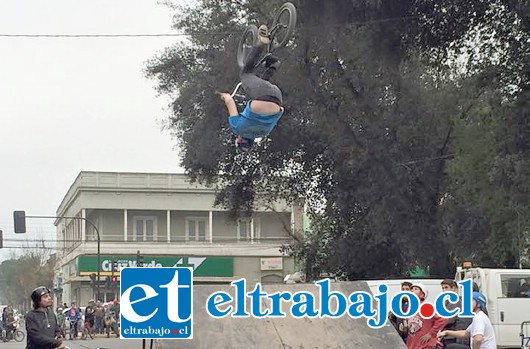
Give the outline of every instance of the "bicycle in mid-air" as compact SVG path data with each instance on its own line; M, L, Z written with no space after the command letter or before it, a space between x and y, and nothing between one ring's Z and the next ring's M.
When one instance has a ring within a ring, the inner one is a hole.
M280 48L285 46L292 37L295 29L297 18L297 13L296 8L291 2L286 2L276 11L273 19L272 24L269 28L269 36L270 42L262 57L258 60L257 67L264 63L267 57ZM245 61L253 46L259 43L259 33L257 25L250 25L245 29L238 45L237 58L237 63L241 69L244 65ZM237 92L243 84L239 82L231 94L237 104L243 106L246 102L246 96Z

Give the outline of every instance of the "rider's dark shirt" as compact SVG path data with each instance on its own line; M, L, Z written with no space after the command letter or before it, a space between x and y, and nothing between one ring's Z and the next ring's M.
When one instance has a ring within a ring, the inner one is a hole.
M61 342L56 339L61 333L60 329L57 323L55 315L51 310L44 311L39 309L40 310L32 310L25 316L27 336L27 344L26 349L50 349L55 348L60 345Z

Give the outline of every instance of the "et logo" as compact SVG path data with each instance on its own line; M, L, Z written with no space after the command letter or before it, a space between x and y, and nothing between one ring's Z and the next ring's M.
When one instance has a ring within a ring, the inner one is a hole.
M166 338L193 339L192 327L193 319L193 269L184 267L174 268L121 268L120 303L120 318L121 322L120 335L124 338L138 338L147 339Z

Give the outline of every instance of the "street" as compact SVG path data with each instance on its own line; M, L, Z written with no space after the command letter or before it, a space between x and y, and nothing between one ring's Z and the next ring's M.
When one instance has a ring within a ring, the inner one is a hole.
M138 339L122 339L111 336L111 338L102 337L91 340L65 340L65 345L72 349L138 349L142 349L142 340ZM26 346L26 340L18 343L14 341L10 341L6 343L0 342L0 349L24 349ZM146 349L149 349L150 340L146 340Z

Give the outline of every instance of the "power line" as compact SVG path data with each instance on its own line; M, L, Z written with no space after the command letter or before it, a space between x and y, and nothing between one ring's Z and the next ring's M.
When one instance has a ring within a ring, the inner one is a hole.
M53 250L57 250L61 249L60 247L42 246L3 246L3 249L36 249Z
M126 34L18 34L0 33L0 37L13 38L128 38L151 37L174 37L189 36L196 34L210 34L210 32L201 32L197 31L192 34L183 32L173 33L154 33L150 34L146 33ZM409 16L393 17L380 19L343 23L308 26L296 28L296 30L305 30L322 28L345 27L349 27L357 25L388 22L404 20L409 20L421 18L422 16L415 15L417 16ZM227 31L223 32L217 32L217 34L224 34L228 35L237 34L243 34L239 31Z
M185 36L189 36L192 34L180 33L161 33L157 34L0 34L0 37L12 37L35 38L106 38L129 37L164 37Z

